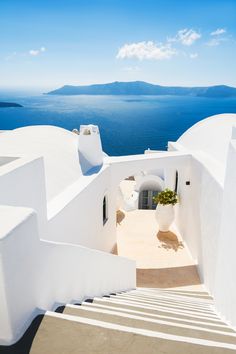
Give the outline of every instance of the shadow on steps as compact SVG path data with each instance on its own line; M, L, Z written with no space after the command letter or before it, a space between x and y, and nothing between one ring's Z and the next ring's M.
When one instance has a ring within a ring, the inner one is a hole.
M26 354L30 353L31 347L35 336L37 332L44 317L44 315L39 315L33 320L31 324L22 337L18 342L10 346L0 346L0 354Z

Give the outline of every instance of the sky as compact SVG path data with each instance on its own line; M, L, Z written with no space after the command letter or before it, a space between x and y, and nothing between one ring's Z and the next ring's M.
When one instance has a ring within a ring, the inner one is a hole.
M163 85L190 86L205 86L221 84L236 86L236 0L184 0L39 0L0 0L0 88L21 88L32 87L45 89L53 89L66 84L81 85L119 81L133 81L140 80Z

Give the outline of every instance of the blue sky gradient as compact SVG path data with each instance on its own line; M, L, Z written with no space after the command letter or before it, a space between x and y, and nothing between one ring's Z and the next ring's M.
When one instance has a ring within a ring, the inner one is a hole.
M236 86L236 71L235 67L236 49L236 0L178 1L174 0L78 0L0 0L0 87L14 88L27 87L39 87L46 90L68 84L81 84L102 83L116 81L125 81L142 80L163 85L198 86L221 84Z

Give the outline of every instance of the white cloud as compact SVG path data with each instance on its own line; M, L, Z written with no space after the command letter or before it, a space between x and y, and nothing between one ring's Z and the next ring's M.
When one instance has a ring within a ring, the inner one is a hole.
M167 40L170 42L179 42L184 45L189 46L193 44L194 44L195 41L201 38L201 34L192 29L187 29L187 28L178 31L176 36Z
M123 71L130 72L137 72L141 70L140 67L136 66L129 66L131 67L126 67L122 68Z
M46 50L46 48L45 47L41 47L40 49L35 50L33 49L29 50L29 54L32 56L37 56L43 52L47 51Z
M219 37L215 37L217 38L212 38L211 40L206 43L206 45L210 46L211 47L220 45L221 43L227 41L228 39L229 38Z
M176 54L176 49L172 48L170 44L157 44L152 41L142 41L144 42L140 42L128 44L123 45L119 50L117 55L116 58L121 59L125 59L136 58L140 60L148 59L149 60L160 60L169 59Z
M189 57L192 59L196 59L198 57L198 53L190 53Z
M38 50L30 50L29 53L30 55L35 56L39 55L40 51Z
M220 28L218 28L218 29L210 33L211 36L218 36L222 34L226 33L226 29Z
M229 40L229 36L221 36L227 32L226 29L220 28L219 28L209 34L214 38L212 38L205 44L212 47L220 45L222 41L223 42Z

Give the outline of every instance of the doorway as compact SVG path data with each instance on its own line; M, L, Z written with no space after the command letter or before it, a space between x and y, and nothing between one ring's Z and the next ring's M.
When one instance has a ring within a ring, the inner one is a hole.
M161 191L149 190L144 190L140 192L139 197L139 209L153 210L156 209L156 203L154 203L153 198Z

